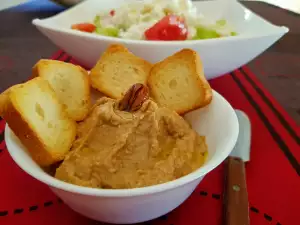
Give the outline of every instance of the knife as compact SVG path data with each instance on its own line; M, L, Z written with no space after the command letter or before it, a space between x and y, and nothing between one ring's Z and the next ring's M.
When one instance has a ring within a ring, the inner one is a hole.
M239 123L239 133L237 142L234 148L229 156L226 161L225 178L224 205L224 217L225 225L250 225L249 214L249 208L247 186L246 181L245 166L245 162L250 161L250 151L251 129L250 121L245 113L239 110L235 110Z

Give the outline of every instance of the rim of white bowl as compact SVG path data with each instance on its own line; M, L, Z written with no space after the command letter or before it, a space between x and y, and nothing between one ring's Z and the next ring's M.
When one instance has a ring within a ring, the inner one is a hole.
M130 197L134 196L147 195L151 194L165 191L176 188L191 182L207 174L212 170L222 163L227 157L233 149L238 137L239 129L238 119L234 110L227 100L217 92L213 90L214 97L219 98L224 102L226 106L235 118L233 125L233 136L213 163L208 163L204 165L195 171L187 175L175 180L160 184L146 187L139 188L125 189L100 189L96 188L84 187L64 182L53 177L42 170L37 171L23 166L21 161L18 157L17 153L8 149L13 145L13 141L10 137L14 134L13 133L6 124L5 130L5 141L7 146L7 150L17 165L24 171L28 174L41 182L46 184L51 187L70 192L78 194L91 196L112 197Z
M115 44L119 43L124 44L146 45L153 46L151 45L168 46L176 46L180 45L184 48L187 48L196 44L203 43L215 45L216 42L225 41L234 41L240 39L259 38L267 36L276 35L282 34L283 35L289 32L289 28L285 26L279 26L271 24L274 29L270 32L257 35L252 35L246 36L242 34L234 36L227 36L219 38L202 39L196 40L174 41L153 41L145 40L123 39L124 38L106 36L93 33L88 33L75 30L68 28L60 27L56 27L46 22L47 20L51 20L53 18L49 18L43 19L36 18L32 20L32 24L36 26L37 28L42 29L46 29L54 31L60 33L69 34L80 37L85 38L90 38L96 40L102 40L111 42L111 44L115 43Z

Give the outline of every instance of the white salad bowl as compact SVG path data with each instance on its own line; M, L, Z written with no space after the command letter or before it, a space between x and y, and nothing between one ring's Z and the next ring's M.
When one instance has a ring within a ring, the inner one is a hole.
M49 175L40 168L32 159L25 148L11 130L7 125L5 132L5 139L8 151L16 163L22 169L31 176L50 187L54 193L58 196L71 208L75 211L87 217L104 222L120 224L138 223L156 218L169 212L177 207L187 199L204 177L207 174L225 160L232 150L237 140L239 129L238 120L234 110L226 100L221 95L214 91L212 103L204 108L193 111L185 115L185 118L200 135L205 135L208 147L208 156L204 165L195 171L187 175L176 180L161 184L147 187L121 190L103 189L90 188L78 186L61 181Z
M124 45L135 54L153 63L160 61L178 51L184 48L189 48L193 49L199 53L203 62L206 78L209 79L223 75L236 69L247 63L259 55L284 35L288 32L288 28L281 26L276 26L265 20L248 9L237 1L233 0L197 1L193 3L200 13L209 18L214 19L225 19L239 35L235 36L202 40L180 41L158 41L130 40L105 36L77 31L70 28L73 23L92 22L96 14L104 10L113 9L132 0L87 0L69 9L49 18L43 19L34 19L33 24L55 44L84 65L90 68L95 65L96 62L105 49L112 43L118 43Z

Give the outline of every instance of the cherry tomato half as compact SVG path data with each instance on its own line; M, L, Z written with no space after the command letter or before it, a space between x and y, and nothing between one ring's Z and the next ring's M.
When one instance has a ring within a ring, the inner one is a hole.
M96 26L94 24L90 23L81 23L77 24L74 24L70 27L73 29L80 30L80 31L92 33L94 30L95 32Z
M168 41L185 40L187 39L188 31L187 26L185 23L184 18L174 15L168 15L163 18L151 27L145 31L145 38L148 40L159 40Z
M111 16L114 16L115 14L115 10L111 10L110 13Z

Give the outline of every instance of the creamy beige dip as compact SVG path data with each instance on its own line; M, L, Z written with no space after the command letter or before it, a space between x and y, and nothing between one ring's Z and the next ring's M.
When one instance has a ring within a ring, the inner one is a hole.
M103 97L94 106L86 119L78 125L78 129L77 138L70 152L56 171L55 177L66 182L78 185L97 188L120 189L142 187L163 183L179 178L192 172L203 165L207 151L207 146L204 137L198 135L183 118L176 113L166 108L158 107L156 103L148 99L138 111L132 113L118 110L118 101Z

